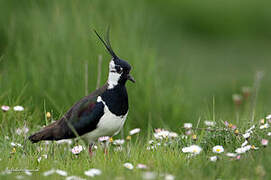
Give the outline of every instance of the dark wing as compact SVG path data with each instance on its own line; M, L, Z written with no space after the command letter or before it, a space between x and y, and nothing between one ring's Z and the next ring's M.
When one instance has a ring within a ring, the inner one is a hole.
M59 120L47 126L40 131L36 133L29 137L30 140L35 143L41 140L56 140L72 138L76 137L76 134L80 136L95 129L97 124L98 124L99 120L103 115L104 111L104 106L102 102L96 102L98 96L102 94L106 90L108 85L106 84L101 88L95 91L88 96L85 97L72 106L68 112Z

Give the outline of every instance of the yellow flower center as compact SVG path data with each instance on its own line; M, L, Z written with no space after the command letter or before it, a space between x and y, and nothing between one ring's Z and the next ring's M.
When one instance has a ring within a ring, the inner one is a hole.
M220 149L216 149L217 152L220 152Z
M127 140L131 140L131 136L127 136L126 139Z

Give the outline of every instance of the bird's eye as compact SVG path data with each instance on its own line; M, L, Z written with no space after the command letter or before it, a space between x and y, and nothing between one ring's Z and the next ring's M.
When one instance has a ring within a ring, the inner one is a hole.
M122 69L120 65L116 65L115 68L117 72L118 73L122 73Z

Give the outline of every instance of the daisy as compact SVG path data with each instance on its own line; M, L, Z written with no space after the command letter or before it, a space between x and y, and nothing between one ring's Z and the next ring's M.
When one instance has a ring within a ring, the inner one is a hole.
M14 106L13 109L15 111L23 111L24 109L24 107L20 106Z
M270 136L271 136L271 132L268 132L267 135Z
M42 157L39 157L37 160L39 164L42 159Z
M245 131L247 132L245 133L251 133L254 128L255 130L255 125L254 125Z
M260 126L259 128L261 129L265 129L269 128L269 124L267 123L265 124Z
M102 171L98 169L93 168L89 170L84 172L85 175L91 177L97 176L102 174Z
M242 102L242 96L238 94L233 94L232 97L233 100L236 105L240 105Z
M238 155L234 153L226 153L226 156L231 157L236 157Z
M17 128L16 131L16 132L18 135L25 134L23 135L27 134L28 130L29 132L29 128L28 128L25 126L21 128Z
M10 107L5 105L3 105L2 104L1 109L5 112L10 110Z
M20 143L16 143L12 142L11 143L10 142L11 146L15 147L15 146L19 147L23 147Z
M130 163L124 163L123 166L128 169L131 170L135 167Z
M243 147L247 145L248 143L248 141L246 139L244 143L242 143L241 147Z
M44 176L48 176L54 174L55 172L55 170L53 169L50 170L43 173Z
M165 130L160 130L162 131L159 131L155 133L154 132L154 136L156 139L160 139L161 140L167 138L169 135L169 131Z
M57 169L56 171L55 169L55 173L56 173L62 176L67 176L67 172L62 170Z
M262 138L261 143L263 146L267 146L269 141L267 139L263 139Z
M168 136L170 137L168 138L174 138L178 137L178 134L174 132L169 132Z
M26 175L31 176L32 174L30 171L26 169L24 172Z
M135 168L142 169L147 169L147 166L144 164L137 164L137 167Z
M227 128L229 125L228 121L224 121L224 124Z
M150 180L155 179L156 179L157 174L154 172L146 172L142 173L142 179Z
M254 146L253 144L251 147L251 149L256 150L260 148Z
M166 174L165 176L165 180L174 180L175 178L176 177L170 174Z
M250 133L248 132L244 134L243 133L243 137L246 139L248 139L250 137Z
M140 128L136 128L132 130L128 133L131 135L132 135L136 134L140 132Z
M116 145L120 146L124 144L125 140L123 139L117 139L113 141L113 144Z
M218 145L213 147L213 152L216 153L220 153L224 152L224 150L223 146Z
M109 141L110 137L108 136L101 136L103 137L99 137L98 140L100 142L105 142Z
M211 126L215 126L216 123L213 121L204 121L205 125L211 127Z
M202 150L203 149L199 146L197 145L190 145L192 146L182 148L182 151L185 153L191 153L195 155L200 153Z
M245 153L246 152L250 150L251 149L251 145L246 145L246 146L239 148L238 148L234 151L239 154Z
M187 129L191 129L193 125L191 124L193 123L184 123L184 128Z
M80 145L78 146L76 146L72 148L71 152L76 155L80 153L83 149L84 148Z
M215 162L217 161L217 156L212 156L211 158L210 156L210 161Z
M269 114L266 118L267 120L271 120L271 114Z
M65 180L86 180L77 176L68 176L68 178L67 176Z

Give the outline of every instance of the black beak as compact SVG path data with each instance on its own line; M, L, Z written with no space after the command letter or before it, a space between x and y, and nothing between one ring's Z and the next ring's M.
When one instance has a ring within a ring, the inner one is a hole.
M127 75L127 79L134 83L135 83L135 79L129 74Z

